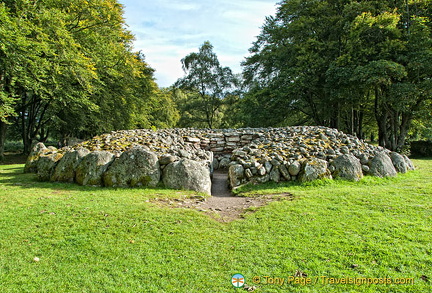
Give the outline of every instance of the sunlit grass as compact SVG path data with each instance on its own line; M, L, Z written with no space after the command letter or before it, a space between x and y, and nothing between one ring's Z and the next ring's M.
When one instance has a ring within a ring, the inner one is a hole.
M312 278L324 276L340 279L349 277L382 278L414 278L414 284L336 285L311 284L306 286L286 283L280 285L258 284L256 292L432 292L432 182L432 160L414 160L417 170L394 178L382 179L368 177L357 183L341 181L322 181L303 185L295 184L256 186L243 190L244 194L293 193L294 200L273 202L240 220L227 224L222 224L195 210L163 208L151 202L156 198L181 198L195 193L160 189L114 189L85 187L69 184L37 182L33 174L22 174L22 165L0 166L0 287L3 292L239 292L229 284L231 276L237 272L245 275L247 284L252 285L252 277L259 276L264 284L265 276L286 278L300 271Z

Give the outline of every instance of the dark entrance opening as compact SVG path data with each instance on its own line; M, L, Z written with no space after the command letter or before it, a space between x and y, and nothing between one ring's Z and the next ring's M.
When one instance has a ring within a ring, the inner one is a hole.
M212 181L212 185L211 192L212 196L221 197L228 197L232 196L231 190L229 189L228 182L228 170L215 170L213 174Z

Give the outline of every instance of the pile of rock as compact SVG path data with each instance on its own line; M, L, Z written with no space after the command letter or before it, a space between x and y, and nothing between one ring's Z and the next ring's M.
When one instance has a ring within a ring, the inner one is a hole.
M233 188L248 182L263 183L270 181L278 182L283 181L298 180L302 182L326 178L330 179L337 178L356 181L362 178L364 174L382 177L395 176L397 172L405 173L408 169L413 171L414 167L408 157L387 150L381 147L376 147L366 143L353 136L347 135L337 130L323 127L291 127L283 128L268 129L257 139L247 146L234 150L231 156L229 171L230 184Z
M356 138L333 129L322 127L285 127L287 128L231 129L219 130L195 129L133 130L111 132L81 143L71 148L56 149L52 147L47 148L41 143L37 144L28 158L25 168L25 172L36 172L39 180L46 181L75 182L82 185L107 186L148 186L152 187L162 184L167 188L187 189L210 193L211 187L211 173L217 168L228 169L230 186L234 188L250 182L255 183L275 182L296 180L309 181L324 178L340 178L350 180L359 180L366 174L383 177L393 176L398 172L405 172L414 168L410 160L405 156L377 147L365 143Z

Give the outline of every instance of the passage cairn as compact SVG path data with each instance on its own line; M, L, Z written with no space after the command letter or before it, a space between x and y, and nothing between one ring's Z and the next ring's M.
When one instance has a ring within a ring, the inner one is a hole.
M357 138L334 129L323 127L301 126L299 127L227 129L216 130L204 129L164 129L156 131L146 129L117 131L101 135L73 146L59 149L48 147L41 143L36 144L28 158L25 167L25 172L35 172L40 181L75 182L82 185L121 187L147 186L151 187L164 186L168 188L192 190L211 194L211 175L215 169L227 169L229 185L233 189L248 183L259 184L271 181L276 182L297 180L303 182L326 178L331 179L359 180L365 175L382 177L395 176L398 172L404 173L415 168L407 156L365 143Z

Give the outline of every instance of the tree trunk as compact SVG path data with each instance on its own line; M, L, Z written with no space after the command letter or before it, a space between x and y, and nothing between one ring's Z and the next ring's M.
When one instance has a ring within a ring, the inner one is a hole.
M6 122L0 121L0 160L1 162L4 158L4 148L6 137L6 133L8 125L8 124L4 123Z
M398 136L396 150L398 151L402 151L403 145L404 147L406 137L411 124L412 119L412 115L407 113L402 113L402 119L401 124L399 127L399 134Z

